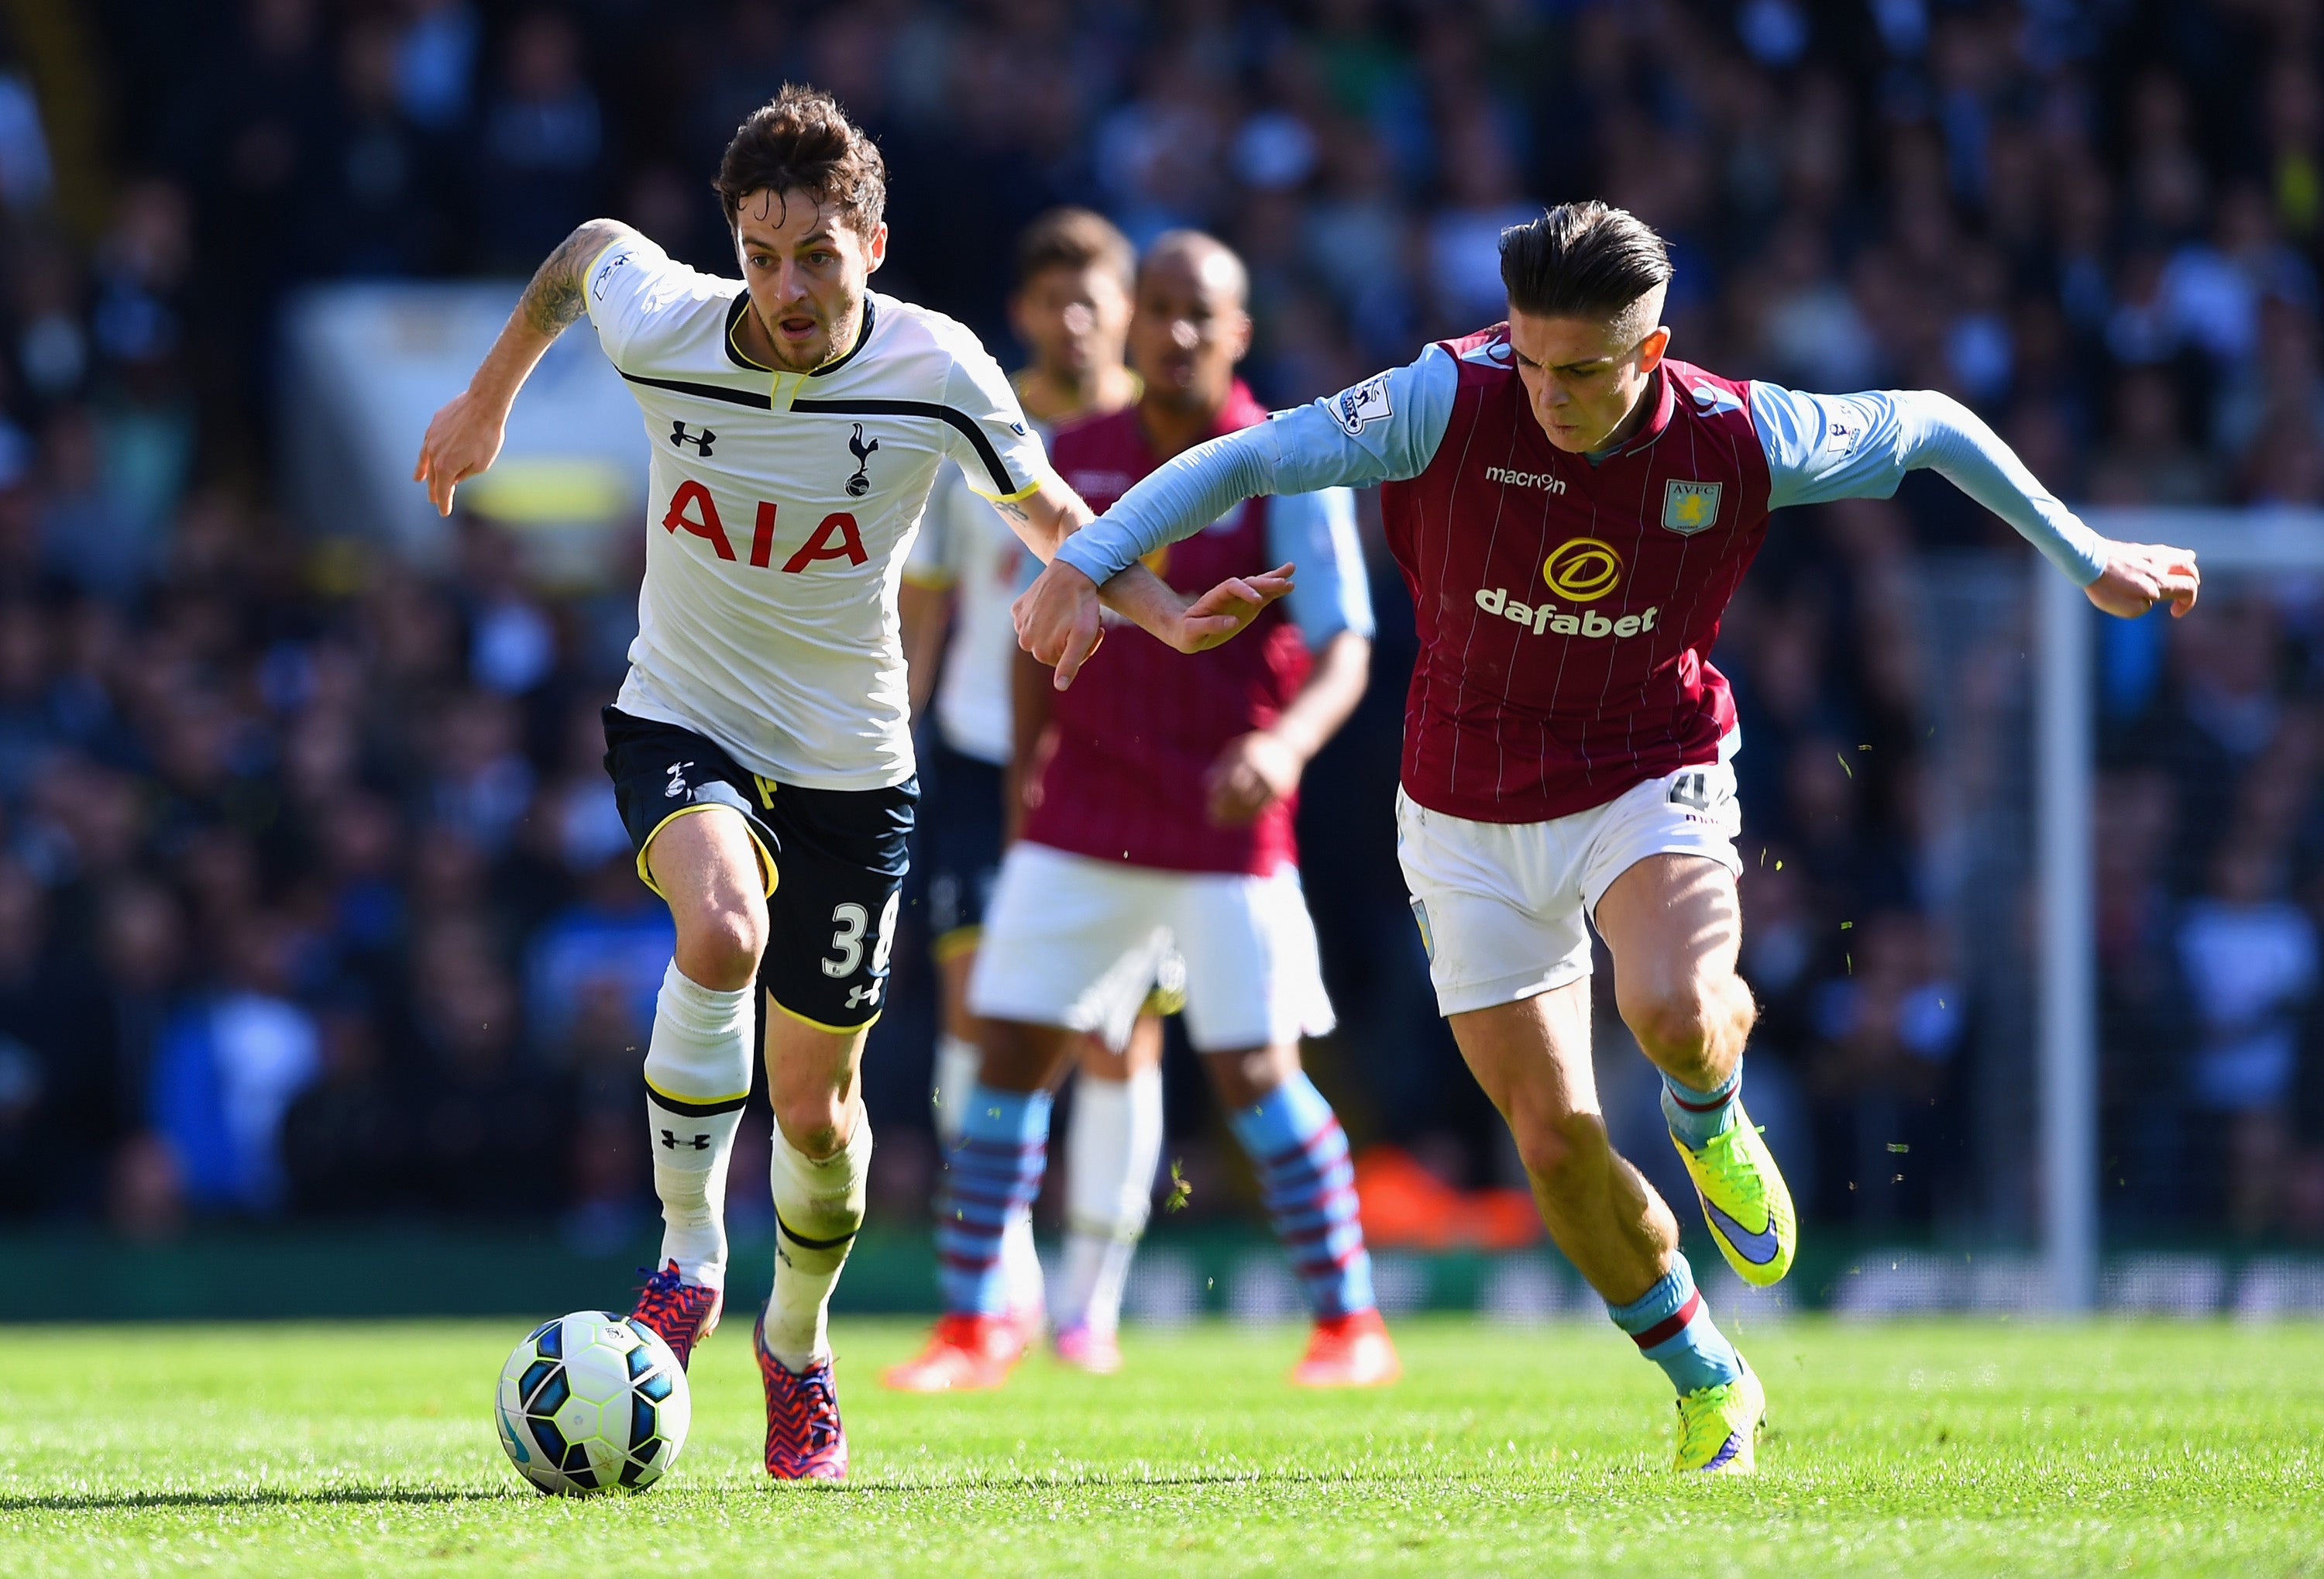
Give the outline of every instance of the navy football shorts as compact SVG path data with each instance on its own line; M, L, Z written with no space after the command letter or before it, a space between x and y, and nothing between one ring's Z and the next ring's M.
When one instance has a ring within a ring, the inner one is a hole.
M868 1025L881 1012L918 794L917 779L889 789L856 791L808 789L752 774L707 737L679 726L641 719L608 706L603 714L607 746L604 762L614 786L618 808L637 853L639 874L654 888L644 855L654 836L673 820L712 806L725 806L742 817L760 851L767 875L770 934L758 980L779 1009L817 1028L843 1031Z

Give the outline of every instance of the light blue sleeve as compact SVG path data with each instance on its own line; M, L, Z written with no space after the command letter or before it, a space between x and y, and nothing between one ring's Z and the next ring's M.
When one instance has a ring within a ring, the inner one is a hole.
M1268 554L1275 563L1292 562L1298 567L1294 588L1286 600L1288 614L1313 651L1343 631L1370 639L1375 632L1366 569L1357 529L1354 496L1348 489L1335 487L1311 493L1277 496L1268 507Z
M1199 445L1167 462L1137 485L1098 520L1066 540L1056 557L1102 583L1156 549L1197 532L1247 497L1366 485L1416 476L1431 460L1446 430L1458 380L1457 365L1441 346L1432 346L1414 363L1374 376L1339 393L1275 415L1267 422Z
M1849 498L1890 498L1910 469L1934 468L1980 505L2000 517L2079 585L2089 586L2107 568L2102 539L2053 496L1984 420L1951 397L1932 391L1879 391L1841 395L1807 394L1756 381L1750 390L1750 411L1771 471L1770 509Z

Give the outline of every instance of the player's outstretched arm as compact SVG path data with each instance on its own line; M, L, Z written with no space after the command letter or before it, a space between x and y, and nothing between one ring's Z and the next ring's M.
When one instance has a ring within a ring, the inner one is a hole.
M2131 619L2166 601L2177 618L2193 606L2200 586L2193 552L2172 546L2123 543L2101 537L2052 495L1984 420L1955 399L1934 391L1884 391L1837 396L1800 393L1762 382L1751 385L1751 415L1771 468L1770 508L1856 497L1889 498L1909 469L1936 469L1972 499L2004 520L2085 590L2096 607Z
M1143 557L1163 545L1191 536L1243 501L1255 496L1365 485L1419 475L1447 430L1458 370L1443 348L1432 346L1416 363L1376 375L1342 393L1274 415L1268 421L1200 444L1175 457L1137 484L1090 528L1058 548L1057 557L1016 605L1020 643L1038 656L1074 653L1097 630L1099 597L1120 608L1121 583ZM1251 614L1274 596L1271 574L1213 590L1213 604L1189 611L1197 615L1240 616L1253 591L1261 596ZM1224 633L1182 649L1194 651L1232 634Z
M611 219L593 219L577 227L540 266L466 391L443 406L431 420L415 465L413 480L423 483L440 514L449 514L456 485L489 467L502 448L506 420L519 389L554 340L585 312L583 273L601 251L632 232L630 226Z
M1094 517L1073 488L1052 476L1024 500L997 502L1032 551L1047 562L1039 578L1016 603L1017 629L1024 649L1055 669L1056 689L1065 689L1102 639L1101 603L1182 652L1199 651L1225 642L1249 624L1266 605L1291 591L1293 567L1287 564L1259 576L1231 578L1190 602L1141 565L1131 565L1100 586L1057 558L1065 540ZM1060 581L1068 590L1061 596L1056 592Z

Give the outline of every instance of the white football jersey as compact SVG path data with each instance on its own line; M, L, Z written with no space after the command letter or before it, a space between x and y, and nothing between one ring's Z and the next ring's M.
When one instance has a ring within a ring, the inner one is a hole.
M905 560L939 468L956 461L973 488L994 500L1028 497L1047 475L1047 460L1006 378L973 334L955 321L876 292L867 294L863 328L853 350L809 374L767 369L744 356L734 334L749 301L742 284L678 263L650 240L632 235L604 250L586 272L587 306L607 356L639 401L652 448L640 626L617 706L632 715L696 730L752 771L779 782L816 789L870 790L899 785L915 772L896 596Z
M1029 553L997 508L972 490L962 469L943 467L904 572L907 578L919 585L954 592L953 614L933 709L941 736L952 749L990 763L1005 764L1013 753L1011 672L1019 645L1011 610ZM1038 438L1047 442L1048 428L1028 420Z

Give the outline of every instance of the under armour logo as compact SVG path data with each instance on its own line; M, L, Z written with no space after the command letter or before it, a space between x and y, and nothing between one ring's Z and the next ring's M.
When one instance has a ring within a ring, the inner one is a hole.
M667 769L670 780L665 790L665 798L675 799L686 794L688 788L683 774L695 764L691 762L671 763Z
M705 1132L681 1138L669 1129L662 1129L659 1132L660 1143L665 1149L675 1150L684 1147L690 1147L697 1151L707 1150L711 1144L711 1136Z
M851 989L847 998L845 1006L851 1009L877 1006L882 983L879 979L869 983Z
M845 490L851 497L862 497L869 492L871 485L866 471L870 456L880 448L880 442L876 438L865 443L863 424L855 423L849 443L850 451L856 457L858 463L856 472L846 482Z
M716 436L714 431L706 428L697 434L689 433L687 425L682 420L673 421L669 440L674 448L680 448L689 443L696 445L699 457L707 458L711 457Z

